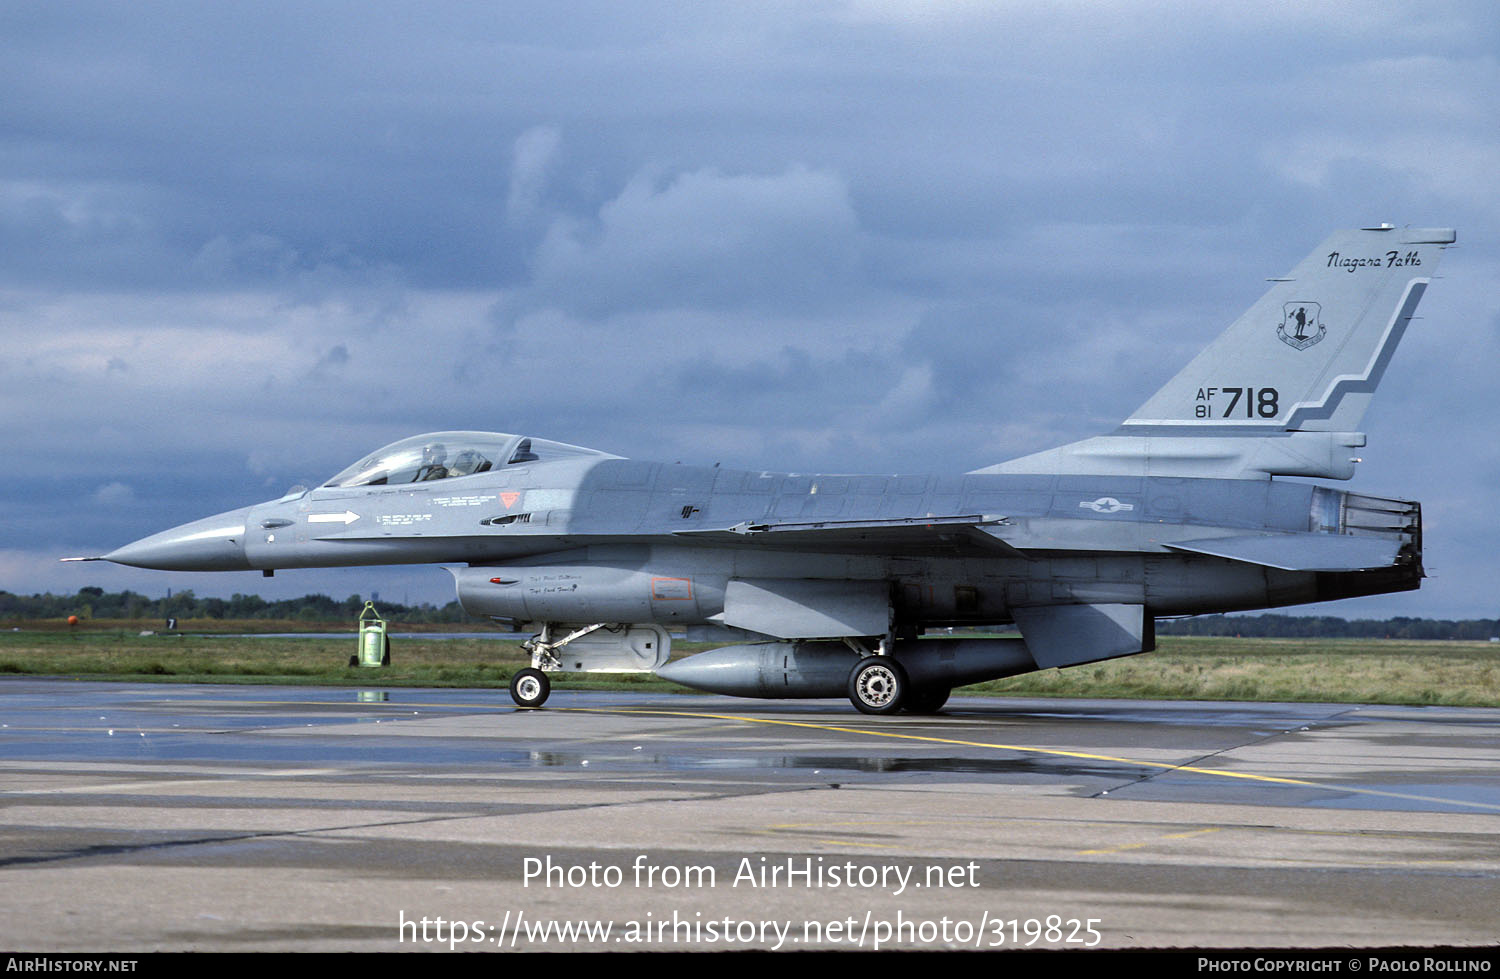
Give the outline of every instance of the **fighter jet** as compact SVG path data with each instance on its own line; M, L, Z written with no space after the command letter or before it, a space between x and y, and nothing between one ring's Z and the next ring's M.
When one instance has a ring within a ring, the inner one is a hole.
M524 708L544 704L552 671L652 672L690 687L730 695L773 698L848 697L862 713L937 712L956 686L1037 670L1070 667L1152 650L1155 618L1265 608L1416 589L1423 577L1419 504L1327 488L1303 479L1350 479L1366 440L1358 425L1454 231L1383 226L1333 234L1123 423L1108 434L983 468L946 475L801 474L640 461L534 436L471 431L423 434L380 448L318 486L167 530L101 556L120 565L182 571L280 569L410 563L448 563L465 610L527 631L531 666L516 672L510 694ZM671 661L673 636L727 645ZM1020 636L954 637L950 632L1011 624Z

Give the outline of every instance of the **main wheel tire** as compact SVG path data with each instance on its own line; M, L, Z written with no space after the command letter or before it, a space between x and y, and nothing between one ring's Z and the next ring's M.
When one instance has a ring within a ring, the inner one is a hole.
M875 715L891 714L900 710L909 690L909 682L904 670L899 663L889 656L870 656L859 661L851 670L847 684L847 693L854 706L863 713Z
M513 675L510 685L510 693L517 706L532 708L543 706L550 693L550 681L546 674L534 668L523 668Z
M939 686L914 690L909 693L904 704L904 709L910 713L919 714L933 714L938 712L943 708L951 693L951 688Z

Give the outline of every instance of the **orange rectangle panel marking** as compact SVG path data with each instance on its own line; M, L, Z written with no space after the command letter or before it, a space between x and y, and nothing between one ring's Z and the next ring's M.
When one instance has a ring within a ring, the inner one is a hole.
M653 577L651 583L652 599L664 601L685 600L692 600L692 583L690 578L662 577Z

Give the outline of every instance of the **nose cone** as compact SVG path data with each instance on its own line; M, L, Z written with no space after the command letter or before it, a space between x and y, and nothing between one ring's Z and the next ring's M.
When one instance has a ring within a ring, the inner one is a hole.
M118 564L150 569L184 571L219 571L252 569L243 549L248 507L185 524L134 542L103 555L103 559Z

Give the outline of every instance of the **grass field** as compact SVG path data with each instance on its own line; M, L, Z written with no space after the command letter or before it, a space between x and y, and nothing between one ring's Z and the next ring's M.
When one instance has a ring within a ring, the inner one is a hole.
M964 695L1033 696L1500 706L1500 644L1401 640L1300 640L1162 637L1157 652L1062 670L1050 670L962 688ZM193 632L193 623L183 622L180 635L140 635L140 628L24 629L0 633L0 675L47 675L97 679L367 686L505 687L513 671L527 664L524 652L510 639L426 639L392 634L392 666L378 669L346 666L356 647L356 638L258 637ZM683 688L651 676L573 675L555 676L555 688L679 691ZM688 655L713 645L676 643L674 656Z

